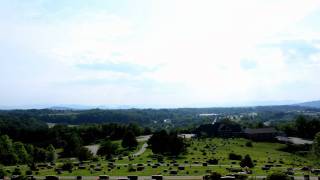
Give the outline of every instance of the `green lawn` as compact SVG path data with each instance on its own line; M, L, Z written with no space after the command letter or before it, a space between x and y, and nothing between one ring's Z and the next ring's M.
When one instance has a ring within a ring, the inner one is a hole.
M239 167L239 161L232 161L228 159L228 155L232 152L244 156L249 153L256 166L252 169L254 175L265 175L277 170L285 171L288 167L299 168L306 166L311 166L319 168L319 162L310 155L306 156L300 156L278 150L284 147L284 144L275 143L253 142L253 147L246 147L245 145L248 140L244 139L230 139L212 138L214 139L191 140L187 140L190 146L187 148L187 152L176 159L178 164L185 166L185 170L179 170L177 175L203 175L210 171L215 171L224 174L230 173L225 169L229 167ZM167 157L164 164L156 168L150 167L158 161L152 158L153 152L148 148L143 154L131 160L127 157L125 157L121 160L115 160L116 167L112 169L108 169L107 165L107 161L102 159L98 162L92 162L88 164L86 170L75 169L72 173L64 172L60 175L70 176L72 175L95 176L105 174L113 176L124 175L144 175L144 176L157 174L168 175L170 170L177 170L177 167L172 164L166 165L173 159ZM145 168L143 171L129 172L128 169L128 164L132 164L135 169L137 163L144 164ZM205 167L201 163L211 158L215 158L219 160L218 165ZM39 171L39 175L50 175L55 174L54 169L43 169ZM89 171L90 164L95 166L100 163L103 171ZM272 167L270 171L264 171L260 168L266 164L271 164L277 167ZM295 175L301 175L305 172L298 170ZM136 151L142 146L143 142L140 142L137 150L130 152L133 153ZM21 166L22 171L26 170L27 166ZM15 167L7 167L7 169L12 169ZM56 166L60 166L58 162ZM151 166L147 166L148 162Z

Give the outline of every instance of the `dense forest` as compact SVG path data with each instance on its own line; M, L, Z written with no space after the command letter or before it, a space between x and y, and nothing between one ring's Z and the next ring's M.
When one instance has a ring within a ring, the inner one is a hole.
M150 134L151 132L149 128L142 128L134 124L123 125L111 123L112 124L94 124L71 127L66 125L57 125L49 129L47 125L40 121L35 120L24 124L23 122L28 121L28 119L13 119L9 120L5 117L1 117L0 122L0 164L9 165L20 163L51 162L53 158L52 155L56 149L64 149L60 154L61 157L77 157L80 159L87 153L83 147L85 145L96 143L101 143L105 141L124 139L123 147L127 147L130 148L137 145L137 143L132 145L131 140L136 136L144 134Z
M221 116L232 115L244 115L250 113L257 113L255 120L263 121L276 120L289 120L303 112L314 113L320 113L320 109L297 106L259 106L257 107L245 107L223 108L189 108L167 109L127 109L105 110L101 109L83 110L57 110L47 109L35 110L37 109L29 110L0 110L0 115L9 117L12 119L29 119L38 120L43 122L76 125L88 123L121 123L119 124L135 123L141 126L145 126L158 128L179 127L190 127L205 123L212 121L212 117L200 116L200 114L216 114ZM169 123L163 120L170 120Z
M125 149L123 150L136 148L138 144L135 138L136 136L153 134L148 143L153 152L166 155L177 155L185 151L187 145L176 135L179 133L197 132L197 130L204 131L203 127L209 127L215 118L220 117L217 122L228 123L241 131L246 127L255 128L271 126L284 132L290 136L295 136L313 140L316 133L320 131L320 126L319 109L313 109L298 107L279 106L279 108L273 107L237 108L164 109L138 109L116 110L100 110L100 109L77 111L65 110L51 110L47 109L39 110L24 110L0 111L0 164L8 165L21 164L27 164L41 162L49 162L55 160L56 149L63 149L59 154L60 157L75 157L85 160L94 156L83 146L93 144L100 144L100 148L97 154L107 158L111 158L120 153L118 145L113 143L113 141L121 140L121 146ZM205 133L209 136L212 131L211 128ZM47 123L57 123L50 128ZM214 116L200 115L201 114L215 114ZM269 121L272 121L268 126L264 123Z

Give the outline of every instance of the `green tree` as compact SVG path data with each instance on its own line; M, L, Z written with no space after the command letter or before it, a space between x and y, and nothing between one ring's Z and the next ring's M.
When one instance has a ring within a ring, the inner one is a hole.
M177 156L183 152L186 151L186 145L182 138L178 137L177 133L172 133L168 134L165 130L162 130L162 131L154 133L148 141L148 145L150 146L153 153L158 154L165 154L170 155Z
M30 144L24 144L25 148L27 152L31 157L29 158L32 158L34 151L34 146Z
M13 172L12 171L12 175L21 175L22 173L20 168L15 168Z
M122 140L122 147L132 149L137 147L138 143L136 139L135 135L132 131L128 131L124 136Z
M143 131L144 136L145 135L148 135L152 133L152 131L150 127L145 127Z
M253 145L251 141L248 141L248 143L247 141L245 145L248 147L253 147Z
M93 154L86 148L85 147L81 147L80 151L79 152L78 158L80 161L91 160L93 158Z
M18 158L18 162L21 163L28 163L30 161L30 157L25 148L24 144L20 142L15 142L13 145L13 147Z
M319 159L320 157L320 132L318 132L315 136L313 146L314 153Z
M298 116L296 120L296 128L298 129L299 137L306 137L308 133L308 128L307 124L308 124L307 120L305 116Z
M45 149L41 148L36 148L38 147L34 148L34 154L33 156L34 162L46 162L48 158L47 157L48 153Z
M81 147L82 142L80 136L76 133L73 132L69 137L68 135L67 143L65 147L64 148L64 155L68 157L72 157L73 156L77 157L80 149Z
M3 177L7 175L6 171L5 170L1 165L0 167L0 179L5 179Z
M56 150L55 149L53 145L51 143L47 148L48 153L47 156L47 161L50 162L55 162L57 158Z
M18 161L18 157L15 152L13 146L12 140L7 135L4 135L0 136L0 163L6 165L13 165L17 163Z
M62 170L67 171L72 171L73 167L73 165L71 161L66 161L68 162L63 163L62 168L61 166Z
M183 152L187 151L186 150L186 145L183 140L183 139L177 136L178 135L174 133L169 135L169 154L176 156L177 156Z
M140 135L142 132L144 130L135 123L130 123L127 128L129 132L130 131L134 133L134 135Z
M118 147L118 145L114 143L113 143L109 140L107 140L105 141L100 144L100 148L99 148L97 153L98 155L107 156L105 157L110 158L117 153Z
M250 156L248 155L247 155L241 160L240 165L242 167L246 167L253 168L254 166L253 162L252 161Z

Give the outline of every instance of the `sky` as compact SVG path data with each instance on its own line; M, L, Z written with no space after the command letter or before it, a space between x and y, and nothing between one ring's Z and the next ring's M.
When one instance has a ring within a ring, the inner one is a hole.
M320 0L243 0L239 1L229 0L89 0L0 0L0 107L29 107L73 104L94 106L171 107L238 106L300 102L320 99Z

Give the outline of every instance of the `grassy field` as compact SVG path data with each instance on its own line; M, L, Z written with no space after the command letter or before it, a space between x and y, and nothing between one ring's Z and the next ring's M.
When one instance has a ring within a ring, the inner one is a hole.
M229 160L229 153L235 153L244 156L248 153L254 161L255 167L252 169L253 175L265 175L275 171L285 171L288 167L297 169L295 175L309 174L309 172L304 172L299 169L305 166L311 166L319 169L319 161L310 155L302 156L285 152L278 150L286 146L284 144L274 143L252 142L252 147L247 147L245 144L249 141L245 139L226 139L215 138L211 139L203 139L199 140L193 139L187 140L189 145L186 153L175 159L168 157L164 158L164 163L157 167L152 166L159 161L154 157L152 152L149 148L140 156L132 158L131 160L127 157L115 160L115 167L110 169L106 160L101 159L97 162L93 162L86 164L86 169L83 170L75 168L72 172L62 172L61 176L74 176L78 175L87 176L95 176L105 174L113 176L138 175L145 176L157 174L170 175L170 171L177 171L177 175L190 175L194 176L207 174L208 172L213 171L219 172L222 174L227 174L231 173L225 168L239 168L239 161ZM57 173L52 169L43 168L39 170L38 175L52 175ZM220 160L217 165L202 166L202 163L212 158ZM144 164L144 170L131 172L128 171L129 167L136 168L137 164ZM265 171L260 168L267 164L274 166L269 171ZM95 167L99 164L101 165L101 171L90 170L90 166ZM184 166L185 170L178 170L178 166ZM28 168L25 166L20 166L23 172ZM140 148L144 142L139 142L139 148ZM8 169L14 169L15 167L5 167ZM58 162L55 166L59 166L62 164ZM176 164L169 163L175 160Z

